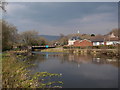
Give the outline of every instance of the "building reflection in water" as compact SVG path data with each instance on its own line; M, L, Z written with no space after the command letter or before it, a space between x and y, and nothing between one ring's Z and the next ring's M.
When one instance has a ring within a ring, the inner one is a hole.
M36 58L38 64L38 62L43 62L47 60L48 59L53 59L51 58L56 59L62 60L61 61L61 63L69 62L70 63L76 63L78 68L80 67L80 64L84 64L91 63L100 65L105 64L110 64L118 67L118 58L114 57L102 56L103 55L95 56L90 55L86 54L84 55L76 54L62 53L35 53L34 58L33 56L34 60L34 63Z

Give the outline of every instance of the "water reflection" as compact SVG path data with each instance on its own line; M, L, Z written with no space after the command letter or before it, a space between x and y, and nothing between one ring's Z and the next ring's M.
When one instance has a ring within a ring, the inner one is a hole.
M118 58L114 57L101 56L97 56L85 55L75 54L61 53L52 53L44 52L46 53L36 52L32 52L30 56L25 59L29 60L31 63L35 63L37 60L38 63L43 62L50 58L54 58L55 59L56 58L61 60L61 63L67 62L80 64L85 63L101 64L110 64L115 66L118 67Z
M33 73L42 71L46 71L52 73L61 73L63 74L62 79L64 83L63 87L72 88L101 88L99 87L106 88L114 88L118 86L118 58L114 57L110 57L99 55L100 56L82 55L77 54L59 53L52 53L44 52L46 53L37 52L33 52L30 58L29 62L33 64L36 64L36 66L32 68L30 68L33 72Z

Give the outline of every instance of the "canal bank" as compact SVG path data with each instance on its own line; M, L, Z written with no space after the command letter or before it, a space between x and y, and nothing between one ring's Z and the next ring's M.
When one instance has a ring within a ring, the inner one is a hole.
M28 55L23 55L19 53L19 55L17 55L14 53L9 51L7 52L3 52L2 55L2 60L1 58L2 64L2 88L49 88L47 87L51 88L54 87L58 88L62 87L58 85L59 86L52 86L52 84L62 84L62 82L60 81L53 82L55 81L43 82L45 79L46 81L45 77L49 77L50 80L52 76L53 77L60 77L61 75L56 73L42 72L37 72L33 74L31 72L28 68L30 68L36 66L35 64L29 62L32 58L32 54L27 56Z
M63 52L68 53L81 54L86 54L97 55L101 54L109 56L114 56L119 57L119 54L118 49L74 49L76 48L72 49L65 49L61 47L62 48L54 48L41 50L41 52Z

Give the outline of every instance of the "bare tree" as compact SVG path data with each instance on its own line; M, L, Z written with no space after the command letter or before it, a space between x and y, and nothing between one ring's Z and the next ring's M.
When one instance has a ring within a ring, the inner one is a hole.
M118 28L115 28L111 30L108 34L109 35L113 33L115 36L119 36L119 32Z
M30 30L28 31L22 32L21 35L22 43L27 44L25 45L30 45L31 46L33 42L35 42L37 38L38 32L34 30Z
M17 39L17 29L14 25L10 24L7 22L3 20L4 21L0 22L1 24L2 22L2 49L4 50L11 49L14 44L16 43Z
M8 4L5 0L0 0L0 7L5 13L6 11L5 6Z
M39 36L38 32L34 30L31 30L23 32L21 34L22 43L25 45L33 46L36 45L44 45L48 44L48 41L44 38Z
M58 43L61 45L67 45L68 39L68 37L63 34L60 34L60 38L58 39Z

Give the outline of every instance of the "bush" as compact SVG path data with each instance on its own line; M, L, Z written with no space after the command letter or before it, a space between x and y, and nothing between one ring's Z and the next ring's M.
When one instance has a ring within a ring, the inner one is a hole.
M14 48L15 51L20 50L20 48Z
M117 47L113 45L107 45L107 48L110 49L115 49Z
M62 48L67 49L71 49L69 48L74 49L114 49L118 47L117 45L100 45L98 46L85 46L87 47L83 46L65 46Z

